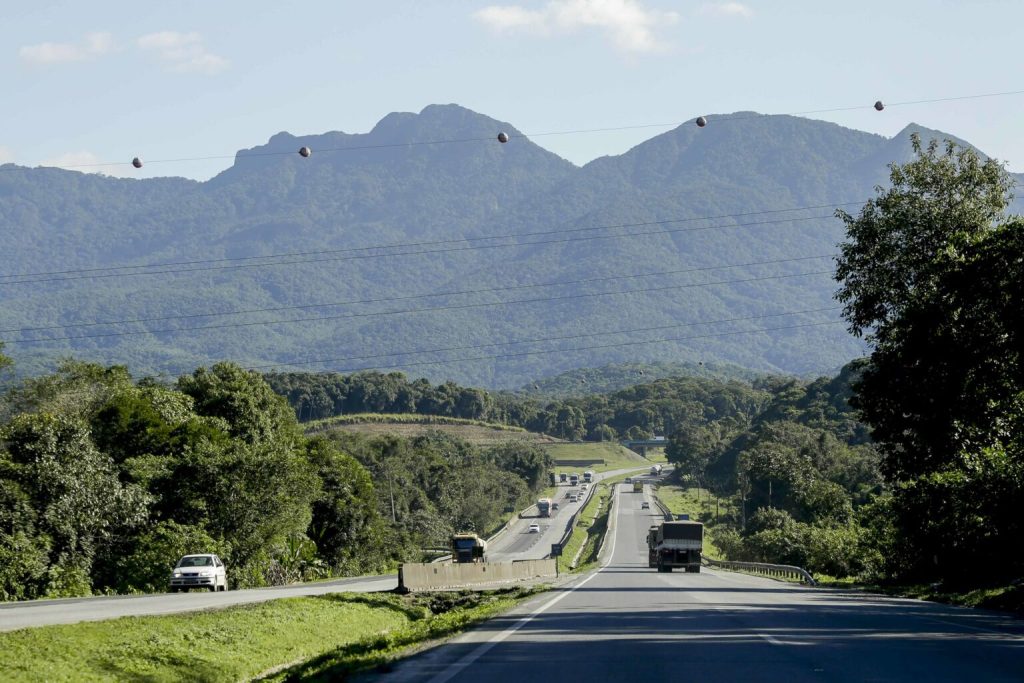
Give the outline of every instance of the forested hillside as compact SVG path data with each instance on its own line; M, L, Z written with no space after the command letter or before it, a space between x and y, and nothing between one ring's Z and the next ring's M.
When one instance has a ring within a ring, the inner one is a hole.
M843 231L832 210L849 202L862 203L886 176L886 163L908 157L910 128L891 140L821 122L785 116L749 116L700 129L688 124L651 139L619 157L604 157L579 169L519 135L515 127L451 104L384 117L369 134L275 135L264 145L239 152L232 167L205 183L177 179L125 180L52 169L30 169L5 165L0 173L0 334L22 377L56 367L56 358L70 354L93 362L128 364L136 373L177 375L226 357L250 366L310 369L394 368L478 386L510 388L561 371L624 362L728 363L764 371L830 372L864 351L843 329L833 308L830 258ZM118 265L168 264L155 268L109 269ZM301 144L314 149L308 160L294 153ZM500 129L513 136L506 145L493 139Z

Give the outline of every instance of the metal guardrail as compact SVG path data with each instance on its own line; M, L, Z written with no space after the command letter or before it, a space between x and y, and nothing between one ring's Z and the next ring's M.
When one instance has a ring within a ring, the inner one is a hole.
M740 570L764 575L770 577L800 579L802 583L806 583L812 586L818 585L808 571L800 567L789 565L781 565L764 563L714 560L705 556L703 559L708 565L729 570Z

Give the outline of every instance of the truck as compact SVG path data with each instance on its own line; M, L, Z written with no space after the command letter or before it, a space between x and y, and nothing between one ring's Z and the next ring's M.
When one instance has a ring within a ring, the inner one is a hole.
M575 473L569 474L569 480L570 486L577 486L579 483L579 475Z
M649 563L660 572L670 572L677 567L684 568L686 572L700 573L703 535L703 524L695 521L667 521L650 529L648 535Z
M631 489L635 493L642 493L644 486L643 481L639 480L634 480L632 483L633 488Z
M549 517L551 512L551 500L547 498L541 498L536 503L539 517Z
M650 476L659 476L662 472L662 465L658 464L654 465L650 468Z
M592 483L594 479L594 472L589 470L584 472L583 481L587 483Z
M568 474L564 472L563 472L559 474L559 479L560 483L566 483L568 479Z
M477 563L484 562L487 544L486 541L474 533L470 532L464 532L460 533L456 533L451 536L450 542L452 561L456 563Z

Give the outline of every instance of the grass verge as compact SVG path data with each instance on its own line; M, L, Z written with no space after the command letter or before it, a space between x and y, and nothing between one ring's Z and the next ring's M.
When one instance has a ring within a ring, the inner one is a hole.
M107 681L120 680L169 681L206 681L247 680L284 665L314 661L338 652L350 652L345 661L357 663L423 639L447 635L502 611L534 592L519 590L490 591L469 597L458 593L413 595L339 593L322 596L283 599L225 609L160 616L135 617L36 628L0 633L0 667L5 681ZM298 680L277 674L274 680ZM307 665L295 665L289 672Z
M564 443L547 445L546 449L554 461L553 471L557 473L570 473L575 472L581 475L586 470L601 472L624 468L649 466L651 462L614 442L595 442L591 443Z
M573 535L563 549L563 553L558 559L558 572L588 570L596 561L601 542L607 529L609 508L612 488L606 482L597 483L598 489L578 516ZM580 551L579 564L574 568L569 567Z
M304 681L343 681L354 674L372 669L388 671L393 663L415 645L453 635L509 609L529 597L548 589L545 585L476 592L471 591L412 594L404 596L391 595L387 596L394 606L409 619L405 626L374 636L367 637L334 649L309 660L269 674L258 680L279 682Z

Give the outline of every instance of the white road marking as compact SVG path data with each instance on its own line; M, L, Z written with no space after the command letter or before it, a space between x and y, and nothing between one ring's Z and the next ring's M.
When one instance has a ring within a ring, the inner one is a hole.
M429 683L445 683L457 675L494 647L508 638L535 618L578 589L581 588L597 576L607 567L614 555L615 545L617 534L611 533L611 539L612 543L607 562L598 570L568 590L556 596L530 614L523 617L513 625L485 642L441 673L431 679ZM616 488L613 492L613 496L617 497L618 492Z

